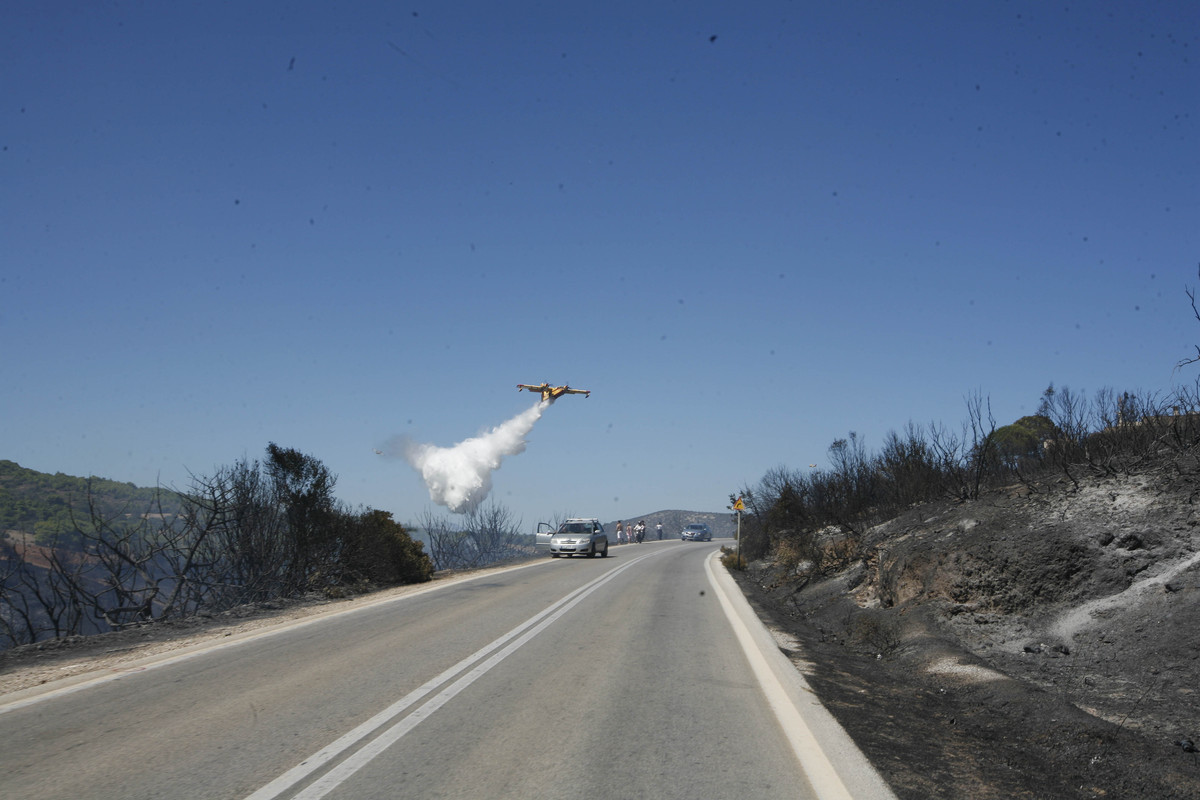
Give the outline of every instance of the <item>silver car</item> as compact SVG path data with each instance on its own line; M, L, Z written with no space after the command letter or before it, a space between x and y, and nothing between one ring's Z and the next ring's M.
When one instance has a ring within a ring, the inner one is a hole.
M550 556L556 558L560 556L585 555L590 558L596 556L607 557L609 544L602 525L596 518L587 519L570 519L562 523L559 528L550 538Z
M707 525L702 523L693 523L685 526L681 534L681 539L685 541L711 541L712 537L711 533Z

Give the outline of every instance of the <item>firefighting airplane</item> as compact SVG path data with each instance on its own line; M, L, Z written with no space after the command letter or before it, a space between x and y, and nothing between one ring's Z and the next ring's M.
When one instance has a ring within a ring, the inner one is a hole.
M566 394L583 394L590 397L590 390L573 389L567 385L552 387L547 383L543 383L539 385L517 384L518 391L525 389L533 392L540 393L544 402L556 399Z

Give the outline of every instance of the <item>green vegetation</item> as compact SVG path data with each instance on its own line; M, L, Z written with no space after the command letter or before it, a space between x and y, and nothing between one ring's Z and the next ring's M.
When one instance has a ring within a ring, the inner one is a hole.
M1045 442L1054 439L1057 431L1053 423L1048 417L1041 415L1024 416L1013 423L997 429L994 434L993 441L999 455L1007 461L1014 462L1023 459L1036 457Z
M0 532L15 531L34 536L38 544L48 545L70 539L78 519L88 517L88 497L106 518L119 519L125 514L151 507L159 494L158 490L138 487L131 483L122 483L98 477L82 478L58 473L51 475L24 468L12 461L0 460ZM172 512L178 509L176 504L169 507Z

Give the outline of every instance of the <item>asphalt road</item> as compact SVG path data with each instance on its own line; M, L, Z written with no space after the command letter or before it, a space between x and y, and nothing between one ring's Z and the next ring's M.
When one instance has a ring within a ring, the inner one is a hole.
M669 541L612 547L610 559L551 559L454 583L172 661L0 710L0 796L16 798L245 798L256 800L335 798L809 798L888 797L872 770L804 691L764 631L748 632L714 575L729 579L711 558L718 546ZM773 688L771 670L785 677Z

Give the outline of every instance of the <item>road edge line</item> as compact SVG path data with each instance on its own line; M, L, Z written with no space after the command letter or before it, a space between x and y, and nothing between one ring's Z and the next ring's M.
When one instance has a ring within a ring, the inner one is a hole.
M704 562L709 579L762 688L801 765L821 800L897 800L894 792L834 717L820 702L801 674L779 648L770 633L724 566L719 564L720 550L716 552Z

